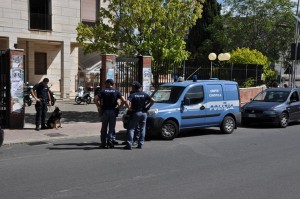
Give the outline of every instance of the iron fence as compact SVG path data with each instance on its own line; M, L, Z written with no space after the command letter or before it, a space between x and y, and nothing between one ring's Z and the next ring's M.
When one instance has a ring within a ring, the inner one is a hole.
M212 67L208 66L204 66L197 62L193 61L185 61L181 63L167 62L161 63L153 62L152 66L153 80L153 86L156 87L161 84L166 83L177 81L179 77L181 77L186 80L191 80L195 75L199 79L205 80L210 78L216 78L224 80L230 80L238 82L239 86L243 86L247 80L252 79L254 84L253 86L260 85L262 82L263 65L257 65L249 64L245 65L239 64L233 64L213 65ZM211 69L212 71L212 77L211 76Z

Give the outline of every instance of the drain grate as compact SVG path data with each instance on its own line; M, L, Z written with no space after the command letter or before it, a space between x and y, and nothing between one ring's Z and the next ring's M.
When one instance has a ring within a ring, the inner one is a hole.
M28 145L33 146L39 145L50 144L48 142L38 141L36 142L32 142L28 143Z
M50 137L58 137L67 136L67 135L59 133L50 133L48 134L44 134Z

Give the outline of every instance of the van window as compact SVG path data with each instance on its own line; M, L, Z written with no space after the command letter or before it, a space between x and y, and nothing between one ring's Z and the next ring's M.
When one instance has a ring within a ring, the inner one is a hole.
M193 104L197 104L203 101L204 97L203 86L194 86L190 88L185 95L185 98L189 98L190 99L190 103L191 105Z

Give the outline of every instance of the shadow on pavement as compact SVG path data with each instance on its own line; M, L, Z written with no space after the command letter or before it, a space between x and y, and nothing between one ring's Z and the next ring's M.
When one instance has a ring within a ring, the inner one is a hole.
M62 111L62 119L63 123L75 123L80 122L93 123L97 123L101 120L99 120L99 116L97 112L88 111L86 112L68 111ZM35 113L25 113L25 123L35 124ZM49 118L52 112L47 112L47 114L46 118Z
M90 142L92 143L65 143L57 144L53 144L53 147L47 147L47 149L52 150L90 150L99 149L99 143L95 142Z

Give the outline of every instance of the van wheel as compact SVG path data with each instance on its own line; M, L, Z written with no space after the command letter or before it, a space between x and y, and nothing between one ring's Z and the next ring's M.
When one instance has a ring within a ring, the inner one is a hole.
M288 126L289 118L287 114L288 113L282 113L280 116L279 127L282 128L286 128Z
M236 126L236 123L233 117L230 116L226 116L223 120L222 124L220 128L221 132L227 134L231 134L234 130Z
M161 129L160 135L162 139L167 140L173 140L178 134L178 126L174 121L170 120L169 120L165 122L164 122Z

